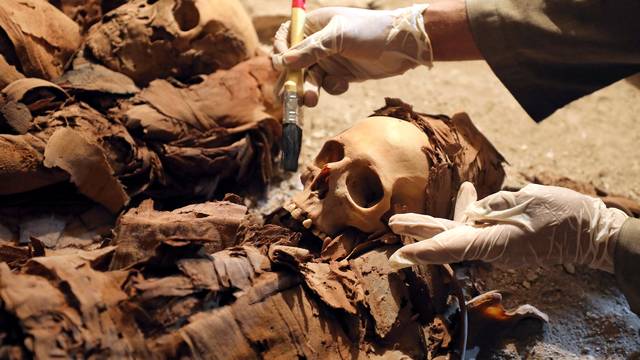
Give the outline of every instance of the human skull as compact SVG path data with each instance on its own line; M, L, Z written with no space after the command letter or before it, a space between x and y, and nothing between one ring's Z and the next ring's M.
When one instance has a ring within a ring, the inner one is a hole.
M429 148L430 142L426 134L410 122L391 117L375 116L361 121L351 128L327 141L318 155L301 176L305 189L294 196L293 202L286 206L295 218L302 221L305 227L312 227L321 239L328 235L335 235L349 226L369 234L385 229L388 217L397 213L413 212L422 213L425 209L426 188L428 184L430 163L423 149Z
M207 74L221 68L227 69L255 54L258 42L254 28L245 10L237 0L133 0L119 7L106 15L101 23L97 24L89 31L83 56L90 61L94 59L111 69L126 74L139 84L145 85L154 79L172 76L182 80L198 74Z

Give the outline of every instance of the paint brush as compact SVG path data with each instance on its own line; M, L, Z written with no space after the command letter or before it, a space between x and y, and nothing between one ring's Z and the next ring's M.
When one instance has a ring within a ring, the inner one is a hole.
M283 138L282 142L283 160L283 168L287 171L297 171L302 139L302 112L301 108L302 88L304 77L304 70L297 71L288 71L286 75L286 79L284 83L283 100ZM290 46L293 46L303 40L304 36L305 10L305 0L292 0L290 35Z

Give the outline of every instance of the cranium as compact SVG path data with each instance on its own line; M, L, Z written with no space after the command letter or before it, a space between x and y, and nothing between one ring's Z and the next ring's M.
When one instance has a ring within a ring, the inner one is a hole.
M129 76L139 84L146 84L156 78L172 76L181 79L198 74L207 74L221 68L227 69L253 55L257 46L257 36L248 16L237 0L133 0L119 7L106 15L102 22L91 28L87 37L84 56L90 60L94 59L113 70L121 72Z
M413 112L411 106L389 99L387 107L378 111L375 115L391 115L395 117L375 116L362 120L349 129L325 142L320 152L312 163L307 166L301 177L304 187L285 208L307 228L311 228L318 237L334 236L348 228L354 228L368 234L386 230L389 217L398 213L426 213L436 216L448 216L451 210L451 203L461 183L465 181L473 181L481 195L499 190L504 174L501 165L503 158L472 124L466 114L457 114L452 119L442 116L435 117Z
M294 203L305 212L319 230L331 235L347 226L354 227L369 234L386 228L382 219L391 212L424 212L425 190L428 182L429 162L422 149L429 146L429 137L412 124L399 119L384 117L371 117L357 123L356 125L326 142L312 164L308 166L301 178L305 186L304 191L294 196Z

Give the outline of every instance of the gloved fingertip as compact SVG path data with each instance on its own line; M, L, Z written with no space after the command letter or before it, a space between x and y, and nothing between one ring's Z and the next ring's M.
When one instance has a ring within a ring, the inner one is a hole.
M334 76L326 76L323 81L322 86L324 90L328 93L332 95L339 95L345 93L349 87L349 82L344 79L340 77Z
M410 213L404 213L400 214L396 214L390 217L389 220L389 224L390 226L407 220L412 218L412 214Z
M395 269L403 268L415 265L424 265L449 263L450 258L437 249L431 241L433 239L427 239L416 243L407 245L406 245L395 252L389 259L391 267Z
M282 71L286 70L285 64L284 63L284 59L282 55L283 54L271 54L271 59L273 68L278 71Z
M473 183L469 182L470 181L466 181L461 184L461 185L457 195L457 200L462 200L462 199L466 200L477 201L477 191Z
M444 231L458 227L462 225L462 223L458 223L447 219L437 218L427 215L409 213L405 214L400 214L392 216L389 221L389 226L395 234L409 236L418 239L428 239Z
M436 234L431 237L416 243L408 245L402 248L404 252L404 257L409 259L418 264L439 264L454 263L466 260L473 260L471 259L466 259L468 245L473 241L475 229L469 226L464 225L460 225L450 229Z
M416 265L412 260L405 257L403 252L402 249L400 249L393 253L389 259L389 264L391 268L395 271L396 271Z
M287 51L289 47L289 35L290 21L287 21L280 26L275 35L273 44L274 52L278 54L283 53Z
M466 215L466 209L472 204L477 201L477 192L474 185L470 182L466 181L460 185L460 187L457 194L454 213L454 221L461 222L466 222L468 219Z
M282 59L283 63L288 69L293 70L297 70L302 68L305 66L300 66L299 62L302 57L302 56L295 53L291 51L290 51L283 54L283 58Z
M393 232L399 235L406 235L405 233L407 229L408 224L412 222L413 214L398 214L392 216L389 220L388 224Z
M313 107L317 106L319 99L319 95L317 91L310 90L306 90L303 96L303 102L306 107Z
M299 70L307 66L306 62L302 58L304 57L300 55L295 51L289 51L279 54L275 53L271 55L272 64L275 69L280 71L291 70Z
M314 107L318 104L319 98L319 94L320 86L324 73L318 66L313 66L307 70L303 87L304 94L303 95L303 104L308 107Z

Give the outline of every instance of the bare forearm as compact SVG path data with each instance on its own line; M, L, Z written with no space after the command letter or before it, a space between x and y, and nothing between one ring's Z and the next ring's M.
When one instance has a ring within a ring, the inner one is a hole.
M434 60L439 61L479 60L483 58L474 41L470 28L467 16L466 6L464 0L444 0L431 3L428 9L424 12L425 28L430 38L433 51Z

